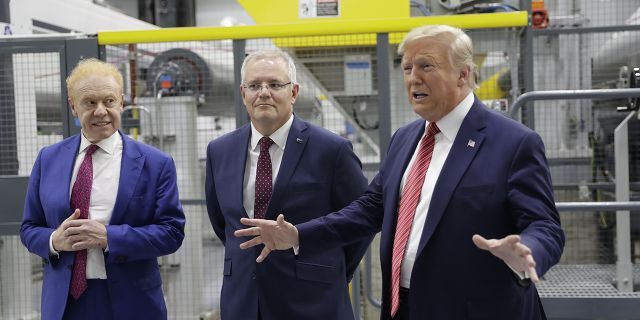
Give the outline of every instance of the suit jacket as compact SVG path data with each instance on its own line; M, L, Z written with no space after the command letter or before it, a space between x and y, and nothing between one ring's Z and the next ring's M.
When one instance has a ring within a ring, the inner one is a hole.
M223 320L246 319L258 319L258 311L262 320L300 319L353 319L347 284L365 252L372 237L365 237L352 245L335 247L312 255L294 255L293 250L273 252L267 260L259 264L255 261L261 249L241 250L238 245L248 239L233 236L233 231L245 228L240 222L240 217L247 217L243 204L243 187L245 166L251 131L250 125L246 125L211 142L207 149L206 190L207 207L213 230L225 245L224 274L221 297L221 314ZM295 117L288 136L278 175L273 187L273 192L265 215L266 219L275 219L280 212L290 221L300 223L340 209L361 195L366 188L367 182L362 172L360 161L353 152L348 141L330 132Z
M175 167L172 159L167 155L151 147L135 141L120 133L123 139L123 151L118 192L111 219L107 227L108 250L105 254L107 281L113 315L117 319L166 319L167 315L163 295L157 257L175 252L181 244L184 237L185 218L178 196ZM21 240L28 250L42 258L44 270L41 311L42 319L62 320L69 291L72 267L75 257L75 252L61 252L59 257L49 255L49 239L51 234L72 212L69 193L74 161L79 149L80 135L75 135L41 150L36 160L30 177L21 229Z
M510 234L521 234L522 242L532 249L538 275L542 275L559 260L564 244L564 237L554 202L552 186L543 144L539 135L515 121L488 109L476 100L463 122L436 183L411 275L408 301L411 319L545 319L535 286L519 281L505 263L488 252L477 248L472 241L472 235L477 233L487 238L502 238ZM390 280L393 242L396 227L400 185L403 174L425 129L425 120L418 120L398 130L392 138L387 156L379 172L361 198L339 212L298 226L301 252L321 250L330 246L338 246L381 231L380 254L383 285L381 319L390 319ZM314 246L322 239L323 247Z

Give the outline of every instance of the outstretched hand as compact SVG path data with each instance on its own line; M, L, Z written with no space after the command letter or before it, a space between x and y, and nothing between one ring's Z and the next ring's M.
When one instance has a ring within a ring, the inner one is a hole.
M520 242L520 235L510 235L501 239L487 239L477 234L472 237L473 242L478 248L489 251L495 256L501 259L509 266L516 271L525 273L534 283L538 283L539 279L535 267L536 264L530 249L525 245Z
M250 226L250 228L235 231L234 234L236 237L253 236L253 238L240 244L240 249L247 249L263 243L265 247L255 261L262 262L269 254L272 250L286 250L298 245L299 241L297 228L292 224L284 220L284 215L279 214L276 221L263 219L253 219L243 218L239 221L245 225Z

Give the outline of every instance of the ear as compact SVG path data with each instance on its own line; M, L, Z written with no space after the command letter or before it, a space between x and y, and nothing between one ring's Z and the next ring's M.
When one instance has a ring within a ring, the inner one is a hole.
M124 94L122 94L121 97L120 104L119 102L120 108L120 112L122 113L124 110Z
M75 109L74 103L73 102L71 98L72 97L68 97L68 103L71 109L72 113L75 117L78 117L78 115Z
M243 85L240 85L240 91L241 97L244 99L245 98L245 94L244 87Z
M472 76L471 69L469 66L464 66L460 71L458 81L458 86L462 87L470 83L470 78L468 77Z
M299 84L294 84L292 87L292 93L291 104L293 105L297 99L297 98L299 91Z

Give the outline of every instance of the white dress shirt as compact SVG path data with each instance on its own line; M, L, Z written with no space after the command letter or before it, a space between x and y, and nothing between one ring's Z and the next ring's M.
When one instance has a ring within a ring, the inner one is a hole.
M434 190L435 185L451 149L454 140L464 119L474 103L474 97L473 93L469 93L454 109L436 123L441 132L435 135L435 143L431 161L426 173L419 202L417 206L412 226L401 267L400 287L410 288L411 273L413 268L417 251L427 217L429 206ZM415 161L422 140L420 140L409 163L403 175L400 186L400 195L401 195L407 179L410 169ZM425 126L425 135L427 131Z
M106 226L109 222L112 215L117 195L120 175L122 154L123 150L123 142L118 130L112 136L97 143L98 148L92 156L93 172L93 180L90 200L89 215L89 219L98 221ZM87 262L86 275L87 279L107 279L104 259L103 249L89 249L87 252ZM81 136L81 141L78 156L76 157L71 181L69 188L69 196L70 196L81 164L84 159L87 149L91 144L88 139L84 138L84 132ZM50 250L53 254L57 254L53 248L52 243L53 233L50 240ZM69 215L76 209L72 207L72 211Z
M249 218L254 218L255 187L257 164L260 151L259 140L264 136L259 133L252 123L251 126L251 135L245 167L243 190L243 206ZM276 178L279 170L287 140L288 135L293 122L293 114L288 121L281 127L269 136L274 142L269 149L272 167L272 189L275 184Z

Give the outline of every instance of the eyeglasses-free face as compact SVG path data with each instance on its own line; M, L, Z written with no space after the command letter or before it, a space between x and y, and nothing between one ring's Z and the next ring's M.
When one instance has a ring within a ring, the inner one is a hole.
M252 123L260 133L266 136L270 135L283 125L291 117L293 110L293 105L297 99L299 86L290 81L286 61L276 57L264 57L249 61L245 67L245 75L244 84L240 86L241 94L244 103Z

